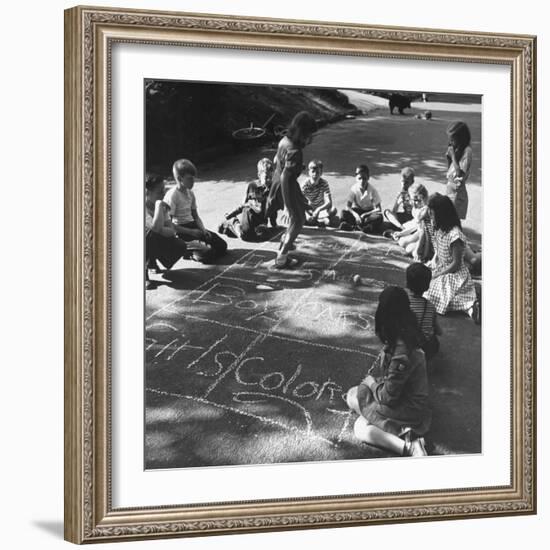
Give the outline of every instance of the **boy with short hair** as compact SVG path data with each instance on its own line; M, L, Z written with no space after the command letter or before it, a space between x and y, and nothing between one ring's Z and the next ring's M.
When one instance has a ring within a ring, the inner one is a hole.
M203 243L200 247L193 246L193 259L205 263L209 263L227 252L227 243L215 233L206 229L198 213L196 198L192 189L194 185L194 179L197 174L197 170L194 164L188 159L179 159L173 163L173 174L176 185L166 193L164 200L170 207L170 213L179 237L187 242L196 241Z
M264 157L257 162L257 174L259 186L263 194L263 199L265 203L269 195L269 191L271 187L274 170L274 163L269 159ZM276 210L270 213L269 220L272 228L277 228L277 219L278 211Z
M424 351L427 359L431 359L439 350L439 341L438 337L443 333L438 322L435 307L430 301L422 296L429 288L432 277L432 271L425 265L421 263L411 263L406 270L406 275L407 293L409 297L410 307L417 319L419 327L424 337L424 341L421 347Z
M370 171L366 164L362 164L356 167L355 173L356 179L356 183L351 187L346 206L342 211L340 229L347 230L359 229L366 233L375 233L379 231L383 220L381 208L381 199L376 189L369 183Z
M329 226L336 227L338 222L337 211L333 206L329 184L325 179L321 177L323 172L323 164L321 160L315 159L308 164L308 177L302 187L302 193L308 202L305 225L314 226Z

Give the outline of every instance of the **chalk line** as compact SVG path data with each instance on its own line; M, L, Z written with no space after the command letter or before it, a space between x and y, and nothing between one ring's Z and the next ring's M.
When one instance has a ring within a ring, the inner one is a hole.
M247 391L245 392L238 392L233 394L233 397L236 402L242 403L246 403L246 401L239 401L241 396L248 395L264 397L271 399L279 400L290 404L296 407L302 411L304 415L306 421L307 427L307 434L311 433L312 429L312 423L311 416L305 407L294 401L285 397L280 396L263 392L251 392Z
M157 322L150 325L146 326L146 330L157 327L162 327L160 326L166 327L174 331L179 333L180 329L166 322Z
M249 344L241 353L231 364L228 368L224 370L216 380L209 386L205 392L203 397L206 398L219 384L226 376L236 369L243 357L245 357L249 350L253 348L256 343L264 338L264 335L260 334L249 343Z
M318 440L333 446L333 443L329 440L312 432L308 432L295 426L291 426L282 422L233 407L221 404L199 397L169 392L152 388L146 388L146 391L160 395L185 399L198 402L240 415L258 420L265 423L277 426L285 430L297 433L310 439Z
M308 340L301 339L274 333L270 334L249 327L245 327L224 322L183 313L182 316L193 320L206 322L232 329L245 331L260 335L285 341L295 343L305 344L341 352L354 353L367 356L376 357L377 355L364 350L330 345Z
M172 360L175 355L180 351L185 348L190 349L204 349L204 346L197 346L189 345L190 340L187 340L184 344L180 345L167 359L168 361Z
M261 333L249 343L249 344L233 362L207 389L204 395L204 399L212 392L227 375L237 368L243 357L260 342L262 342L271 335L276 328L286 319L293 315L300 304L312 294L314 290L313 286L310 290L299 296L293 306L286 315L281 317L278 321L271 326L267 333L263 334ZM345 255L355 247L355 242L350 249L345 251L341 257L328 268L334 268ZM319 284L320 278L314 283L314 286ZM360 237L356 242L356 243L360 241Z
M199 362L214 349L217 345L225 340L228 336L229 335L224 335L223 337L217 340L204 352L196 359L187 366L187 370L193 367Z
M240 261L257 251L264 249L265 246L280 236L282 232L279 232L270 239L266 241L261 245L257 248L252 249L239 258L233 263L226 267L226 268L216 275L207 280L197 287L172 301L164 306L160 308L146 317L146 321L183 299L190 293L200 289L204 286L222 276L226 272L232 268Z
M173 340L164 346L162 348L155 356L155 358L159 356L160 355L173 344L178 341L175 339Z
M336 440L337 443L341 443L345 434L348 430L350 426L350 422L352 417L355 413L351 410L343 411L332 409L326 409L330 412L340 415L345 415L344 423L340 432Z

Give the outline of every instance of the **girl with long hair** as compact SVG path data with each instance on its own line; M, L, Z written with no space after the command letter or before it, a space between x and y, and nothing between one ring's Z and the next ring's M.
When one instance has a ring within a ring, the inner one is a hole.
M446 132L448 137L448 146L446 154L447 164L447 177L446 194L454 204L459 217L462 220L466 219L468 204L468 196L466 184L470 174L473 152L470 146L471 138L470 131L466 123L459 121L455 121L449 125Z
M275 267L281 269L291 267L297 263L296 259L288 257L288 252L294 248L294 241L299 234L304 224L307 201L303 195L298 182L298 178L304 168L303 161L303 149L311 142L312 136L317 129L316 121L311 114L305 111L300 111L293 119L287 133L279 143L275 159L275 171L267 202L267 217L284 206L288 215L289 223L281 242L281 247L275 261Z
M415 314L411 311L408 296L404 289L391 285L381 292L375 318L375 332L383 345L382 351L367 375L359 385L351 388L344 397L349 407L359 415L354 424L354 432L357 438L371 445L382 448L401 456L423 456L427 454L422 436L428 431L431 423L431 411L428 405L428 383L425 355L421 348L422 334L417 322Z
M479 319L479 302L477 302L475 288L469 270L464 261L464 255L467 242L462 230L460 219L454 205L449 197L436 193L429 198L428 207L433 226L433 232L431 236L434 255L432 262L432 280L425 297L434 304L437 312L442 315L450 311L467 311L477 323Z

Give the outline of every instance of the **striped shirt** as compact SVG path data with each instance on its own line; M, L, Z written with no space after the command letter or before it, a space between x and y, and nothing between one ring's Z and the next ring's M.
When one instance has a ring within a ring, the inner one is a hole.
M409 297L411 311L415 314L420 328L426 339L430 339L434 334L435 317L436 313L435 306L428 300L422 297L414 295L408 288L407 293Z
M320 178L317 183L308 178L302 186L302 192L304 196L308 201L310 207L315 210L325 203L325 194L328 194L329 198L331 195L329 185L326 179Z

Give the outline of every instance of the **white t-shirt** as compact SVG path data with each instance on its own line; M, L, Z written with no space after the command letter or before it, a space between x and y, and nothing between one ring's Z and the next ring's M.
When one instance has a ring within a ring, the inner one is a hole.
M192 211L197 209L196 200L195 196L192 190L186 189L182 190L176 185L166 193L163 200L170 206L170 212L173 222L180 225L186 224L194 221Z
M381 200L379 194L375 188L369 183L365 191L362 191L361 184L357 182L350 189L350 193L347 201L352 203L352 207L357 207L365 211L374 209L376 205L380 204Z

